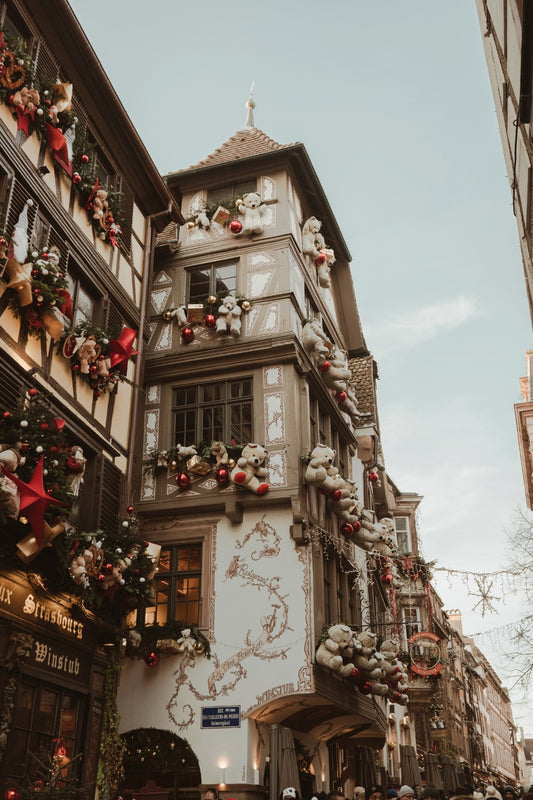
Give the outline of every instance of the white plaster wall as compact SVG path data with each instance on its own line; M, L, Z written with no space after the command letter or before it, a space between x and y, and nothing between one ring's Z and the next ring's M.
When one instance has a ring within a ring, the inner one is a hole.
M309 548L297 548L289 536L290 517L287 511L280 508L263 512L246 511L242 525L234 525L225 518L220 520L217 531L214 570L214 590L216 598L216 614L211 657L163 656L156 667L147 667L143 660L128 661L120 679L119 698L122 731L149 726L172 731L187 740L198 757L204 782L220 782L219 763L227 762L225 783L247 782L257 758L257 746L244 718L240 729L205 730L201 728L201 706L240 705L242 714L263 704L271 697L309 689L304 677L310 656L306 632L310 627Z

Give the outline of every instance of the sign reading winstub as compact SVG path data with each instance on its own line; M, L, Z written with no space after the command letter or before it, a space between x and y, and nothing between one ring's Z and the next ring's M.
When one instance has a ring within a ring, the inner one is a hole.
M241 721L241 706L218 706L214 707L201 707L201 728L219 728L240 727Z

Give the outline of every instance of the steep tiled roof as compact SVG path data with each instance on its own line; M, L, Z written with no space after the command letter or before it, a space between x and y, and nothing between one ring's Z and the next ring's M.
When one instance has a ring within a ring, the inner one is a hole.
M158 235L156 241L157 246L176 242L178 239L178 226L176 222L170 222Z
M236 132L234 135L207 157L187 169L194 169L222 164L240 159L258 156L266 153L291 147L293 145L281 145L269 137L259 129L254 127L250 127Z
M352 380L357 398L359 411L363 414L369 414L369 416L364 418L364 425L377 421L376 416L376 402L374 384L374 360L372 355L349 359L348 365L352 375Z

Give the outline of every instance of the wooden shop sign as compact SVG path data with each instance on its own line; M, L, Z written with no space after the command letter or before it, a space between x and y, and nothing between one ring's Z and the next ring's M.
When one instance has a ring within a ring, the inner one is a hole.
M411 659L410 670L418 675L425 676L436 675L443 669L443 665L441 661L440 649L438 645L440 638L434 633L425 631L421 631L412 635L408 640L409 646L409 652Z
M89 632L85 621L81 621L74 619L69 610L61 603L37 594L24 578L21 583L14 580L4 574L0 574L0 613L19 622L27 622L51 633L65 637L79 644L88 645Z

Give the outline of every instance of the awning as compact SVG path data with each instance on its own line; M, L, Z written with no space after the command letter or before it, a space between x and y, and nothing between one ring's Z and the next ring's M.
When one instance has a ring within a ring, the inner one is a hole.
M444 787L441 773L441 769L439 765L437 756L433 753L425 753L425 763L426 767L425 772L425 780L426 786L430 785L439 790L444 790Z
M460 784L454 764L450 755L446 755L441 757L442 769L442 779L444 786L444 791L448 793L454 790Z
M402 780L402 783L411 787L412 789L416 785L422 785L422 780L415 750L412 745L400 745L400 764Z

